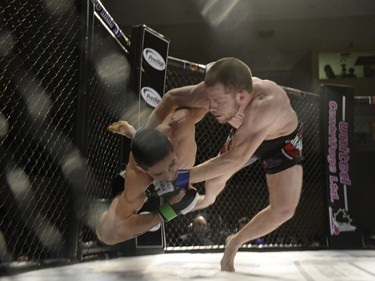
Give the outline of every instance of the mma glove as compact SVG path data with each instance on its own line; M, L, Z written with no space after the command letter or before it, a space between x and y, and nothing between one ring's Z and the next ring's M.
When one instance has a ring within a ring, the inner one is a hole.
M190 189L187 189L184 196L179 202L174 204L170 204L169 202L164 203L159 209L159 212L162 217L164 221L169 221L181 214L185 215L187 213L192 210L195 206L197 202L199 195L199 194L196 189L192 188L188 188Z
M155 181L153 182L155 191L158 196L161 196L175 191L181 189L187 189L189 185L190 174L190 170L186 169L180 169L182 170L178 170L178 174L177 178L173 181Z

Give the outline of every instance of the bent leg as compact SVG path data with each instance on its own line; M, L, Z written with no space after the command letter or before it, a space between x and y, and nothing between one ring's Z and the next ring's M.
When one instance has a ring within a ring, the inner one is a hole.
M269 193L269 205L252 218L250 222L236 234L229 238L225 250L224 255L221 261L221 269L224 271L234 271L234 258L240 246L247 242L263 236L271 232L293 216L299 201L302 185L303 169L299 164L279 173L271 175L266 175Z

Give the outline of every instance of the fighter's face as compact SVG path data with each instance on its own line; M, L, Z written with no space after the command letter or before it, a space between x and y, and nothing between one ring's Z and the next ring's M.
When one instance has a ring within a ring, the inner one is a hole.
M153 179L158 180L174 180L177 176L177 169L178 171L177 162L177 158L174 152L170 152L165 158L154 165L148 168L146 171Z
M218 83L213 86L207 87L207 96L210 102L209 109L211 113L212 113L219 123L223 124L229 122L235 115L239 109L239 105L236 99L236 93L229 93L221 83Z

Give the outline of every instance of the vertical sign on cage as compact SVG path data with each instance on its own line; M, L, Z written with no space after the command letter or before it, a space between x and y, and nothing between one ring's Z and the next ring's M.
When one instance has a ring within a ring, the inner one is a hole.
M132 28L131 54L132 74L132 83L135 93L138 94L138 127L144 127L152 111L160 101L164 93L167 69L167 65L169 46L169 40L159 33L144 25L139 25Z
M324 179L327 192L327 200L329 231L329 244L330 248L361 248L361 241L358 226L356 220L356 207L353 197L355 194L356 185L353 170L353 166L354 110L354 88L349 86L327 85L322 85L321 114L321 134L324 175Z
M164 93L167 67L167 63L169 47L169 40L159 33L144 25L132 27L130 58L132 66L132 84L134 92L138 95L138 128L145 126L152 111L160 101ZM162 223L149 231L137 237L136 238L136 246L137 250L144 250L149 251L154 249L155 251L163 250L165 244L164 227ZM139 212L144 213L157 210L161 203L159 198L151 198L144 205Z

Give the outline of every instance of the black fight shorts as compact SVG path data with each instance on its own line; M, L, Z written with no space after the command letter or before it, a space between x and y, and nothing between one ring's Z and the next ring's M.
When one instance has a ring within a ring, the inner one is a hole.
M303 125L304 124L300 123L296 130L288 136L278 138L274 140L266 141L268 143L280 144L280 148L262 157L261 156L263 166L266 174L274 174L280 172L298 164L301 164L304 158L302 154L303 144L303 136L302 138L303 130Z

